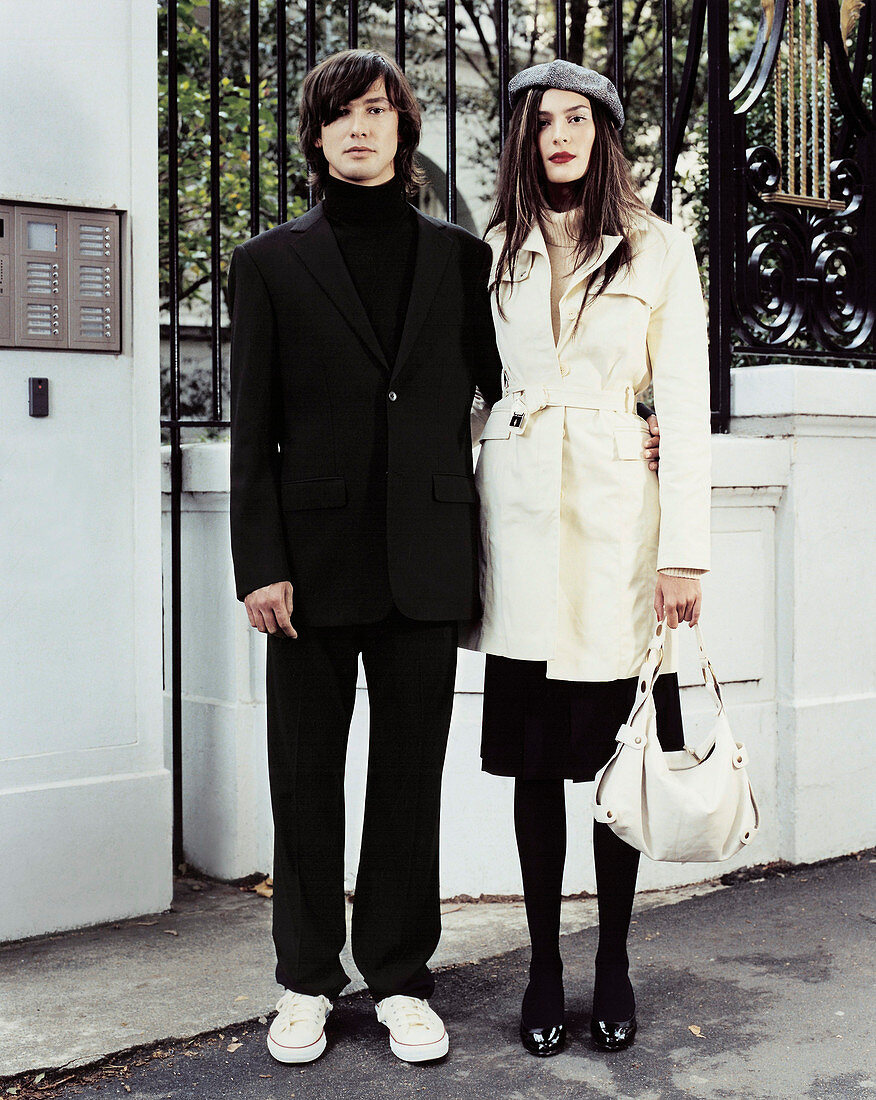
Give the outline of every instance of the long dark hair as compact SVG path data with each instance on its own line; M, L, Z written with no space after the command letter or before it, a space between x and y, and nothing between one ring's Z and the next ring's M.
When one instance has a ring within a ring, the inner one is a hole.
M630 266L633 253L629 232L637 218L649 213L636 192L618 131L605 108L597 101L590 101L596 132L586 173L575 185L572 205L577 213L571 232L577 240L575 266L580 267L600 250L602 234L621 235L622 241L600 270L600 277L591 276L576 323L587 305L602 293L619 272ZM532 88L520 98L513 111L507 140L500 159L496 200L486 232L502 224L505 234L491 291L495 293L500 315L505 316L499 296L501 278L506 274L512 286L522 243L537 223L543 231L550 207L547 196L548 183L538 145L538 116L545 89Z
M308 73L303 84L299 123L299 144L310 168L309 182L320 198L323 194L329 166L323 151L316 143L321 135L321 128L337 119L345 105L365 94L376 80L383 78L387 97L398 115L399 144L395 159L395 170L408 196L413 197L427 180L415 157L421 131L420 109L408 80L395 62L377 50L344 50L327 58Z

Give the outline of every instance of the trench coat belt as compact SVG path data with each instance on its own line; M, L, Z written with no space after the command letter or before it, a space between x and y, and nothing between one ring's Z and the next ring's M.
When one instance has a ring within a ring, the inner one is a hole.
M623 412L636 412L636 393L631 385L622 389L612 390L590 390L567 386L548 387L542 386L531 386L509 391L513 401L510 425L519 435L523 433L531 416L549 406Z

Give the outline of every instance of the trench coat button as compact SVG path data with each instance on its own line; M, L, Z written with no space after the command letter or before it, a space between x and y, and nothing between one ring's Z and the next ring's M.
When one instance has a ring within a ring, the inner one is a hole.
M397 394L393 391L389 391L388 395L388 399L391 401L396 401L397 399Z

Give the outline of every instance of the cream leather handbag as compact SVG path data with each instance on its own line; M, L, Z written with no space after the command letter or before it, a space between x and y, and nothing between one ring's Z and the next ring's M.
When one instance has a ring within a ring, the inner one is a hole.
M714 862L728 859L752 841L759 828L759 813L746 770L748 758L744 746L734 741L724 707L720 687L705 650L699 624L695 629L705 684L717 707L717 716L711 733L697 746L663 753L657 738L653 689L663 659L665 623L658 623L640 672L636 697L629 718L619 730L615 754L596 776L592 806L596 820L607 823L619 837L654 860L674 862Z

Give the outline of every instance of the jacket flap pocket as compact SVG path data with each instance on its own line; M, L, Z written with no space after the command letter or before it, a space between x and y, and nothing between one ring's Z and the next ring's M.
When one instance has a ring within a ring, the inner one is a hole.
M511 433L510 421L513 410L509 407L503 407L492 411L485 424L480 436L480 442L489 439L508 439Z
M320 509L341 507L345 505L347 497L345 480L341 477L328 477L295 481L286 481L281 484L281 496L283 507L294 510Z
M645 440L650 438L647 428L630 427L628 428L615 428L614 435L617 458L623 460L635 460L646 461L644 456Z
M611 295L623 295L635 297L650 307L654 305L654 296L653 289L646 277L628 269L626 269L615 276L605 289L604 293Z
M433 490L435 499L444 502L475 503L477 499L475 487L473 479L466 475L433 473Z
M533 254L519 254L514 270L513 277L513 282L517 282L522 281L529 277L532 269L533 261ZM512 279L509 269L506 267L502 274L501 283L510 283ZM493 267L491 273L491 285L495 281L498 257L494 258Z

